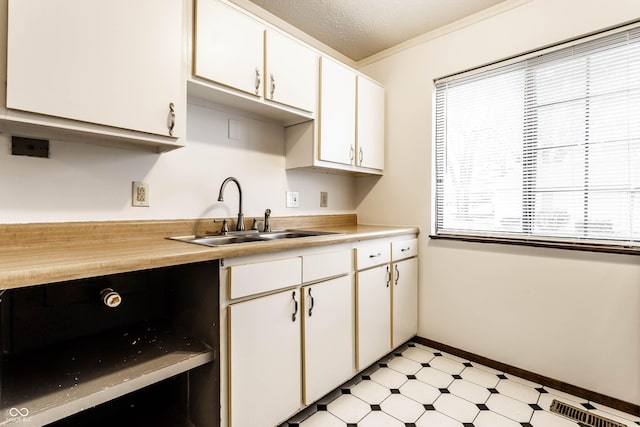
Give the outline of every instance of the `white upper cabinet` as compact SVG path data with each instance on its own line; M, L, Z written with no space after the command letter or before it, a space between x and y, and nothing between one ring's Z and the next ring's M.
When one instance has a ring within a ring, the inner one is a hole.
M264 95L265 99L301 109L310 112L315 112L317 103L318 67L318 56L310 49L289 37L272 30L267 30L265 34L265 76Z
M318 119L318 156L319 160L347 165L354 164L355 155L356 87L356 75L354 71L335 61L322 56L320 71L320 111Z
M377 83L358 73L352 69L327 57L320 57L320 70L319 108L316 121L309 123L301 123L290 126L285 129L286 149L286 165L287 169L304 168L321 168L331 170L351 172L355 174L370 174L381 175L384 167L384 88Z
M195 0L195 18L193 60L193 77L188 84L190 95L280 120L284 124L298 123L312 119L317 106L318 68L318 54L310 48L278 31L237 7L221 0Z
M261 96L264 83L264 74L263 70L264 58L263 40L265 28L262 24L230 6L215 0L196 0L195 36L194 75L198 77L234 88L257 97Z
M357 149L356 153L357 165L363 167L382 170L384 167L384 114L384 88L377 83L358 74L357 83L357 139L356 143Z
M8 0L7 69L6 106L9 111L26 112L87 123L175 138L183 132L184 120L177 120L183 113L184 105L182 87L182 36L183 6L180 0L114 0L107 2L88 2L84 0ZM16 117L6 112L3 119L23 122L38 121L32 117Z

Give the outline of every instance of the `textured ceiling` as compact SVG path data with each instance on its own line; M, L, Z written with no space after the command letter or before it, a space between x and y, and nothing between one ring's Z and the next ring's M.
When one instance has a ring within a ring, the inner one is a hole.
M505 0L249 0L255 4L357 62L358 61L402 42L453 22L497 4Z

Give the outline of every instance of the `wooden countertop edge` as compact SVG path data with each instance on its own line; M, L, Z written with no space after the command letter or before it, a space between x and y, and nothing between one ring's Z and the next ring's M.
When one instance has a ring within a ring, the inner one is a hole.
M8 247L0 249L0 291L17 288L155 268L210 261L226 258L351 242L419 233L419 227L398 227L355 224L357 225L345 225L298 228L337 232L342 233L268 242L248 243L218 247L209 247L167 239L162 237L151 237L144 239L129 239L113 242L68 242Z

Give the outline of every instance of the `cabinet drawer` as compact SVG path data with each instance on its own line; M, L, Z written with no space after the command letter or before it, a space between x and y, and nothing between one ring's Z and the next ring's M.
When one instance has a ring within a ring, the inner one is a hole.
M285 259L230 266L229 269L229 292L232 299L259 293L266 292L300 284L302 276L302 261L300 257L295 257Z
M379 265L387 263L390 261L390 247L389 243L381 243L381 244L359 247L355 248L356 269L360 270Z
M418 251L418 239L407 239L409 240L392 241L392 260L397 260L412 257L417 255Z
M333 277L346 274L351 270L351 252L347 249L337 251L303 256L303 265L302 272L303 282L310 282L325 278Z

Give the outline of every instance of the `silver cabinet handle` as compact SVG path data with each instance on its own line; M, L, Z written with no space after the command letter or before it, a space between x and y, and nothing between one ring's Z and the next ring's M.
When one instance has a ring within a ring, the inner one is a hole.
M314 299L311 292L311 288L308 289L308 293L311 302L310 307L308 313L310 318L312 315L312 311L314 307Z
M273 75L274 74L270 74L271 88L270 94L272 100L274 97L274 93L276 88L275 79Z
M170 136L173 136L173 131L175 127L175 106L173 102L172 101L169 105L168 127Z
M405 252L410 250L412 248L410 247L405 247L407 248L403 248L399 249L402 251L400 252Z
M298 312L298 303L296 299L296 291L293 291L292 294L292 299L294 303L294 311L292 315L292 322L295 322L296 320L296 316Z
M391 272L389 266L386 267L387 273L387 278L386 287L388 288L390 286L391 278Z
M259 90L261 82L260 73L260 72L257 66L255 69L255 94L258 95L259 95Z
M397 264L395 266L395 284L397 287L399 281L400 273Z
M349 157L350 159L350 163L353 163L355 151L353 145L351 145L350 148L350 153Z
M378 254L373 254L369 255L369 257L370 259L378 257L382 256L381 255L381 253L376 253Z
M362 166L363 160L363 150L361 146L359 149L359 165Z

